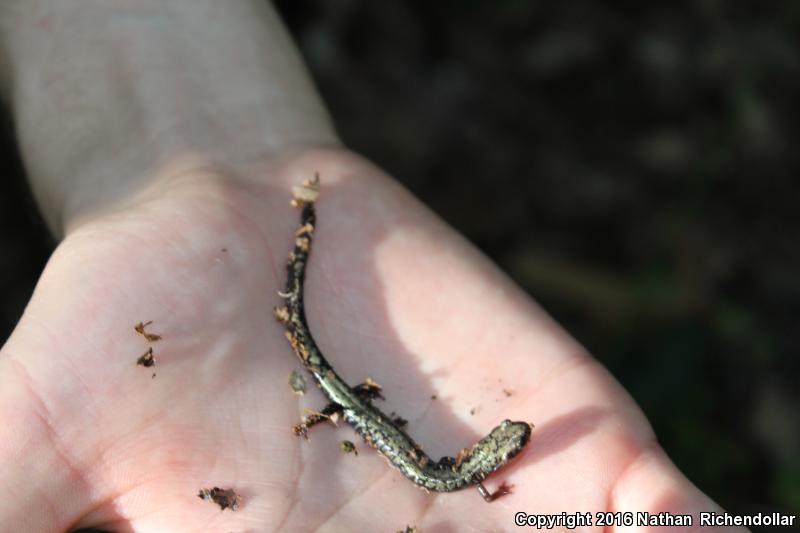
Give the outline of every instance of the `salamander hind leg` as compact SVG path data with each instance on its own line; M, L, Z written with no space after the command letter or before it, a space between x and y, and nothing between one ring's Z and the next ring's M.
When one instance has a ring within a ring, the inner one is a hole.
M448 456L443 456L445 457L440 458L436 465L437 469L452 469L456 464L456 459Z
M477 483L477 488L480 494L486 502L490 503L501 497L511 493L512 491L513 485L509 485L504 482L498 487L498 489L491 493L484 487L482 483Z

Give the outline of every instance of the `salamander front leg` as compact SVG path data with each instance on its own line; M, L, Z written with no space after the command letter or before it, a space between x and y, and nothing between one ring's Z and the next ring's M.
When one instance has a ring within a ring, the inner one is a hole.
M292 430L295 435L303 437L306 440L308 440L308 430L315 425L321 422L328 421L333 421L335 424L335 416L341 413L343 409L341 405L334 403L329 403L321 412L313 412L304 417L301 422L293 426Z
M329 421L336 423L337 416L341 414L343 410L341 405L332 402L327 405L319 412L312 412L303 418L301 422L293 426L292 430L294 434L308 440L308 430L312 427L322 422ZM381 389L377 384L370 380L353 388L357 395L364 400L371 400L377 398L383 398L381 394Z
M483 498L486 502L490 503L503 496L511 493L512 491L513 485L509 485L503 482L498 488L495 492L491 493L484 487L482 483L478 483L477 486L478 491Z

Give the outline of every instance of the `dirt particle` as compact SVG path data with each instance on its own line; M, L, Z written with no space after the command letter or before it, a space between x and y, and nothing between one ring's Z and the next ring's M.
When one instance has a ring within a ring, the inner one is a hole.
M145 329L148 325L152 324L153 321L148 321L146 322L140 322L134 326L135 331L140 334L149 342L154 342L158 341L162 339L161 335L146 332Z
M290 387L294 393L300 396L304 395L306 391L306 381L303 375L296 371L292 371L290 374L288 379Z
M223 489L218 487L214 487L210 489L201 489L198 493L198 497L206 501L212 501L218 505L221 510L230 509L235 512L239 507L241 502L241 497L232 489Z
M358 452L353 442L346 440L339 442L339 449L344 453L352 453L357 456Z
M155 361L152 346L137 359L137 365L145 367L151 367L155 365Z

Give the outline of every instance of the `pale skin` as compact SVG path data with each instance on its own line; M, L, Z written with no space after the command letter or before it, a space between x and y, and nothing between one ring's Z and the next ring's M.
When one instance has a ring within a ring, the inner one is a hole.
M721 510L675 468L656 442L648 421L621 386L498 268L377 167L343 148L276 13L262 2L27 0L3 2L2 80L30 180L43 215L60 241L20 322L0 352L0 478L0 530L36 532L66 531L91 526L118 532L393 531L412 524L425 531L514 531L514 513L633 511L692 513ZM290 433L306 407L320 409L326 400L315 389L299 400L286 383L290 371L301 369L271 313L284 282L284 266L299 216L289 204L291 188L318 171L322 180L316 239L307 275L307 310L312 331L329 360L352 386L370 376L383 386L387 401L378 404L407 418L410 432L432 457L457 454L507 417L536 424L527 450L485 482L491 491L503 481L514 485L513 493L488 505L471 489L449 494L426 494L389 467L347 428L314 427L308 443ZM198 490L215 486L237 489L243 501L238 511L223 511L196 496ZM149 344L133 327L146 320L163 339ZM157 364L145 370L134 362L151 345ZM354 440L359 456L340 452L340 440Z

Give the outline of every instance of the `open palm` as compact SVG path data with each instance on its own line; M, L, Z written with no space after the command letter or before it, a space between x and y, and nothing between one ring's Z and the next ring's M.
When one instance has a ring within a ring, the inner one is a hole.
M273 186L233 179L214 169L188 168L74 230L56 251L21 322L0 355L0 413L8 422L1 440L16 455L38 454L60 491L37 486L18 490L41 503L39 516L16 517L25 531L50 531L92 526L121 532L210 531L393 531L415 524L423 531L513 531L515 513L565 513L609 511L690 512L714 506L678 473L661 452L643 415L615 380L483 256L374 167L350 155L334 150L263 167ZM322 177L316 238L307 274L306 308L316 341L336 369L352 386L370 377L382 385L385 399L377 405L408 420L408 431L434 460L472 444L505 418L534 423L532 442L514 462L486 480L490 491L504 481L514 485L513 494L487 505L473 489L449 494L426 494L395 471L348 428L315 427L306 443L290 432L307 408L320 409L327 401L316 389L299 399L286 383L291 370L303 371L271 315L284 281L284 265L300 215L289 205L290 187L318 171ZM223 510L197 497L198 490L215 486L235 489L243 498L238 511ZM151 320L148 330L164 337L150 344L132 329L136 323ZM134 364L150 345L157 363L149 369ZM352 439L359 455L342 453L337 442Z

